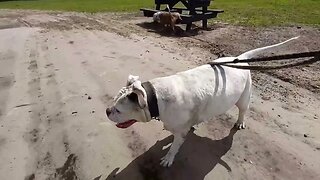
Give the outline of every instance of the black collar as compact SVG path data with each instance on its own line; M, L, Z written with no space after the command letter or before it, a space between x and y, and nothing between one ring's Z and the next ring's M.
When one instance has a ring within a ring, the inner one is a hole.
M147 101L150 114L151 118L153 119L155 118L156 120L159 116L159 111L158 106L157 99L154 87L153 86L149 81L147 81L142 83L142 87L145 89L147 96Z

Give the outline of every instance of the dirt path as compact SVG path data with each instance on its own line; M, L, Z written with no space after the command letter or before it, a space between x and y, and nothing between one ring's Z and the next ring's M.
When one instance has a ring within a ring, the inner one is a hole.
M295 27L260 29L251 29L221 24L217 24L212 31L196 31L179 37L158 33L148 19L125 14L99 14L95 15L72 13L0 10L0 179L121 179L144 180L185 179L189 180L234 179L318 179L320 175L320 125L319 98L320 88L319 63L307 67L253 74L254 82L254 93L250 110L247 116L248 129L236 132L231 129L236 120L237 111L233 109L227 114L207 123L197 126L195 132L190 134L181 149L174 164L169 170L159 166L159 158L165 154L161 147L173 140L169 133L163 130L161 122L155 121L144 124L137 124L125 130L117 129L105 116L105 107L112 102L112 98L124 84L128 74L138 75L144 80L181 71L212 60L219 56L239 54L251 48L272 44L297 35L301 35L300 39L279 50L276 54L286 52L316 50L320 47L320 31L314 28L302 27Z

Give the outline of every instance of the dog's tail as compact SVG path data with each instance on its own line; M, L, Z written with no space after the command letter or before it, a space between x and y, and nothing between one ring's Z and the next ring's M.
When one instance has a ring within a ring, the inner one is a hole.
M280 43L268 46L255 49L249 51L242 54L237 57L237 59L241 60L242 59L247 59L255 57L260 54L263 53L267 52L273 49L274 48L275 48L286 43L299 38L301 36L297 36L297 37L292 38Z

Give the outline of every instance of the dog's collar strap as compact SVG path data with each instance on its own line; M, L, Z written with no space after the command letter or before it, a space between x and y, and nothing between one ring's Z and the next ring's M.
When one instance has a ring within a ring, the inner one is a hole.
M158 106L157 99L154 87L153 86L149 81L147 81L142 83L142 87L145 89L147 96L147 101L150 114L151 118L154 119L158 119L159 115L159 111Z

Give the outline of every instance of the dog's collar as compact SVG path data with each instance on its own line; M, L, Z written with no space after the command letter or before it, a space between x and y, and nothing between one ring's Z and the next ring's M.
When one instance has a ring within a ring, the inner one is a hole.
M147 96L147 100L148 108L150 113L151 119L156 119L158 120L159 115L159 111L158 106L156 94L155 90L152 84L148 81L142 83L142 87L145 89Z

